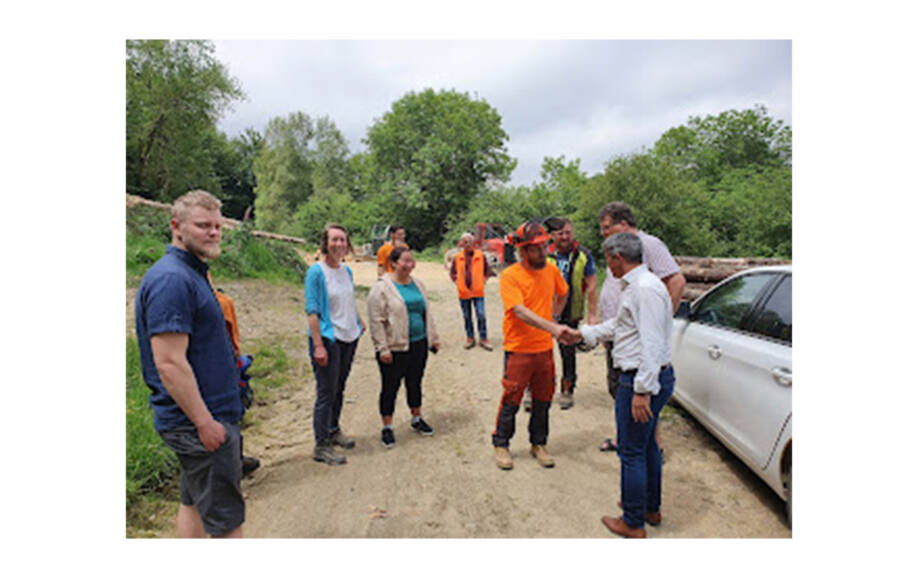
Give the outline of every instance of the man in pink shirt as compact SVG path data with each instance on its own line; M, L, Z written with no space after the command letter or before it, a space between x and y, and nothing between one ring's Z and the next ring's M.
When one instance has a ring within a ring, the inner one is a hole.
M601 209L598 215L600 231L604 238L623 232L637 235L642 242L643 262L651 272L660 278L670 296L674 313L681 301L686 281L679 267L666 246L660 239L637 228L637 221L630 206L623 202L610 202ZM600 318L603 322L617 315L621 298L621 282L607 270L600 296ZM610 394L615 397L618 381L618 370L614 367L611 353L613 344L606 341L607 369L607 383ZM600 446L601 451L617 451L614 439L608 438ZM662 448L658 429L655 433L658 445Z

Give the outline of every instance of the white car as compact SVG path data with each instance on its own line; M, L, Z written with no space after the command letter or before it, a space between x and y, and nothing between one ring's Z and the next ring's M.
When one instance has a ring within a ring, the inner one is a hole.
M676 385L673 398L771 487L787 504L788 525L791 525L792 483L792 266L786 265L750 269L724 280L690 304L683 301L674 320L672 339L673 363L676 375Z

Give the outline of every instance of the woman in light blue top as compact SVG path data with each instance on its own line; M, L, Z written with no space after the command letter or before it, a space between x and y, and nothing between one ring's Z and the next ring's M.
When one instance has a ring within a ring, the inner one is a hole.
M352 271L342 260L352 248L347 230L342 225L330 224L323 229L320 249L325 258L308 269L305 279L305 307L308 322L309 348L317 389L313 413L313 425L315 441L313 459L332 465L346 463L346 457L336 452L334 446L352 448L356 444L341 431L339 420L343 402L343 394L359 338L365 327L356 309Z

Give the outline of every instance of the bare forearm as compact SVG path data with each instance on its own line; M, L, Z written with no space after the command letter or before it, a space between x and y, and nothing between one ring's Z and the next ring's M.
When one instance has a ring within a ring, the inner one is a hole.
M568 297L569 293L561 296L556 296L554 302L553 301L552 315L554 319L559 318L564 309L567 302Z
M588 318L593 322L597 317L597 306L598 302L597 293L597 279L595 275L586 278L586 285L588 309Z
M671 298L673 313L677 310L682 298L682 297L686 283L686 279L680 272L669 277L664 281L668 292Z
M314 347L318 347L323 345L321 335L319 317L315 314L309 314L307 317L307 321Z
M197 382L192 369L183 355L180 359L173 358L156 360L156 366L163 384L169 394L184 413L196 427L200 427L213 419L212 415L201 397Z

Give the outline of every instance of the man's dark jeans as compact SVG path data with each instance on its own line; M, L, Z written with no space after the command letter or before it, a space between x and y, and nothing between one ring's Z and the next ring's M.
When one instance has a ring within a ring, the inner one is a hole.
M644 527L645 512L660 512L661 497L662 458L654 433L660 413L674 391L675 376L671 365L661 371L659 376L660 392L652 397L650 402L653 418L646 423L635 422L631 412L634 372L621 372L619 379L619 386L615 401L615 412L618 435L618 453L621 463L621 499L624 512L623 519L632 528Z
M569 391L573 391L576 385L577 374L576 373L576 346L561 345L559 341L559 350L562 361L562 390L565 383L569 383L570 387ZM560 323L574 329L578 327L580 320L566 320L562 319Z
M484 297L474 297L469 299L460 299L460 304L463 314L466 333L469 339L474 338L474 328L472 318L472 306L474 305L477 321L480 340L487 340L487 328L484 303Z

